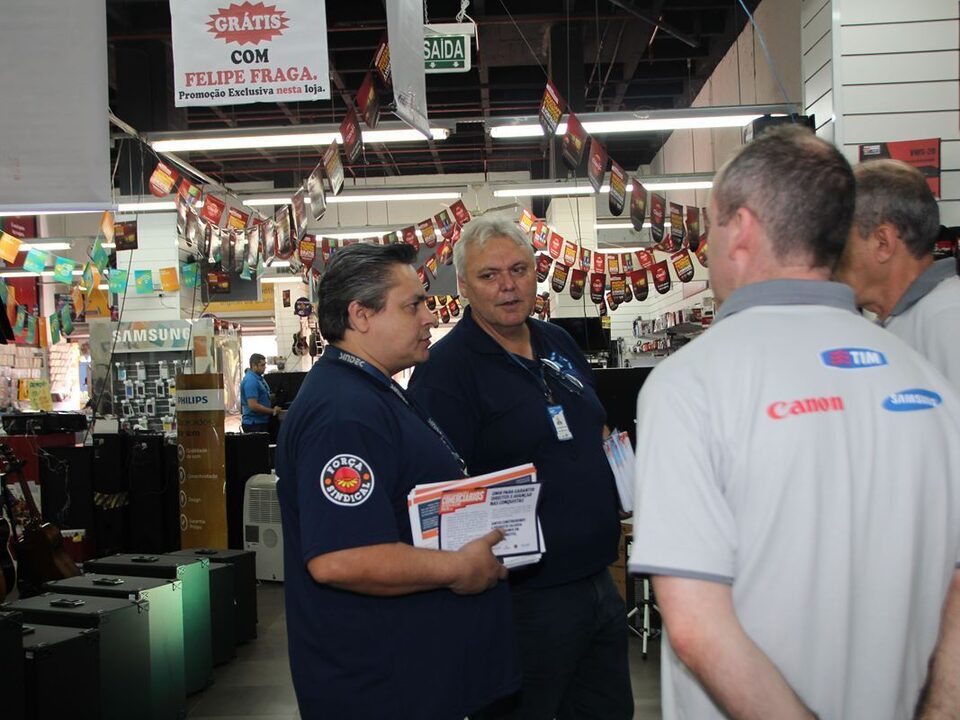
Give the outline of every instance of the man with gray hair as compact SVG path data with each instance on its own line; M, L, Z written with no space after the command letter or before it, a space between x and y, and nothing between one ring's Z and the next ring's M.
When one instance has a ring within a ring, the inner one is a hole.
M845 251L837 270L837 278L853 287L858 305L876 314L881 324L921 353L960 390L960 282L955 258L935 261L933 254L939 231L939 213L936 200L923 175L915 168L897 160L876 160L854 167L857 200L854 220Z
M828 280L845 243L854 211L854 173L840 152L804 129L788 128L767 133L746 146L717 174L710 200L710 281L720 306L715 323L700 337L660 363L645 382L638 398L634 540L629 569L651 575L665 630L662 665L663 718L709 720L725 718L882 718L902 720L913 717L932 653L937 648L921 718L956 717L960 607L960 399L938 372L903 341L857 315L851 288Z
M416 252L408 245L358 245L339 250L329 262L319 287L318 324L329 346L308 374L282 426L277 451L278 490L284 531L285 594L291 671L302 718L458 720L515 689L520 680L515 643L510 632L510 603L505 570L490 549L504 537L497 529L453 552L414 548L405 499L414 485L463 478L465 465L437 424L413 403L391 376L427 359L435 318L425 305L424 290L411 264Z
M630 720L634 714L627 656L628 637L625 606L607 569L618 555L618 502L612 473L602 448L605 412L595 392L592 370L571 337L559 327L530 318L537 295L533 248L514 222L478 218L466 225L453 253L460 293L469 303L459 323L432 349L430 360L416 369L410 384L411 394L438 420L474 475L533 462L542 485L538 511L547 550L538 564L511 573L514 621L520 648L523 677L521 693L473 718Z

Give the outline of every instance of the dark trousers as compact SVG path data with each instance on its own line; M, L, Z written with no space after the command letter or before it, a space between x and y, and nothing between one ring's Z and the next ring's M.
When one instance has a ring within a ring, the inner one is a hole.
M241 424L241 429L243 433L268 433L270 436L270 442L274 444L276 443L277 433L279 423L272 420L265 423L247 424Z
M628 662L628 635L625 606L608 571L604 570L595 575L572 583L548 588L513 592L514 621L520 648L523 677L521 692L470 716L472 720L631 720L633 716L633 701Z

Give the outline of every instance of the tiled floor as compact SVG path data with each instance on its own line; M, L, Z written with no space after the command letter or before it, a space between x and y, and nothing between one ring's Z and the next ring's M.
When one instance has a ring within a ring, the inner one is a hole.
M188 698L188 718L195 720L203 718L236 718L244 720L300 720L290 678L287 657L286 630L283 606L283 586L277 583L262 583L258 589L258 638L238 648L237 658L215 670L214 684L206 690ZM659 669L659 642L651 642L648 660L642 660L640 639L630 636L630 661L637 720L656 720L660 718Z

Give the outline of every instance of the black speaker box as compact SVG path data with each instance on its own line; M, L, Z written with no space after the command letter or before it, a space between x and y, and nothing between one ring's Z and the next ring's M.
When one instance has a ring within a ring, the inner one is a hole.
M230 549L244 550L243 523L243 500L245 484L251 476L270 472L271 467L269 451L269 435L265 433L235 434L225 434L226 509L227 515L228 545Z
M102 716L99 635L98 629L65 627L37 624L29 624L24 627L23 648L26 670L25 689L28 719L33 720L61 720L65 718L76 718L84 720L99 720Z
M168 454L163 435L157 434L123 436L128 491L130 531L129 546L125 548L128 552L159 554L179 548L178 503L178 483L171 480L166 466Z
M72 447L68 446L38 448L38 460L41 494L41 511L44 519L62 528L94 530L93 479L95 475L94 466L94 448L89 446Z
M24 685L25 679L23 641L23 632L20 613L15 612L0 612L0 669L0 698L3 698L3 717L13 720L23 720L25 716L25 704Z
M236 643L243 643L257 638L257 626L258 618L256 589L257 585L256 574L256 556L254 552L243 550L186 549L168 553L174 556L208 557L212 567L218 563L230 563L234 569L234 586L236 610Z

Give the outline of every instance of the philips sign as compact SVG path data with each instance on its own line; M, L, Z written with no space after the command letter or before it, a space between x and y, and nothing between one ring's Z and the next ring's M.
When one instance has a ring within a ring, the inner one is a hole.
M190 390L177 392L177 412L210 411L224 410L224 403L223 392L219 390Z

